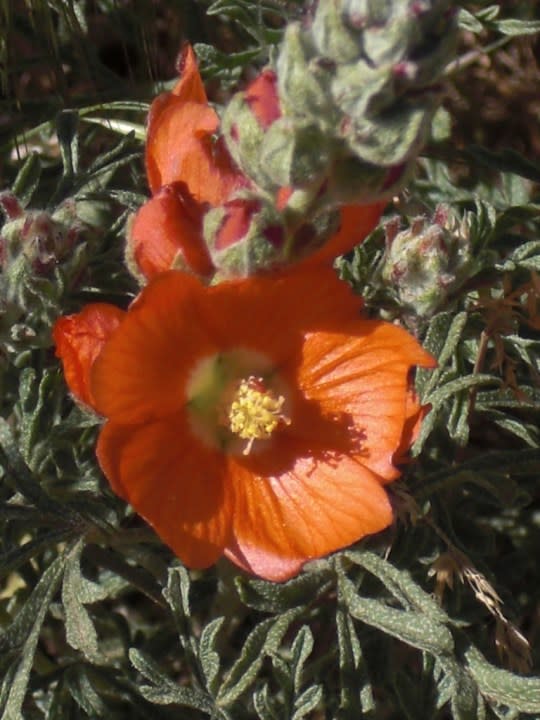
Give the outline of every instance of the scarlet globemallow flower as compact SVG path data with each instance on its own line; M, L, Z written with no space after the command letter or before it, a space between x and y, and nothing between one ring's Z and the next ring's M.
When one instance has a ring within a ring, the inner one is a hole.
M90 305L80 314L59 319L53 333L71 391L106 418L97 446L97 458L114 491L130 504L190 568L211 566L223 553L243 569L269 580L285 580L298 573L303 564L386 528L392 522L392 509L384 486L400 476L398 467L416 434L423 412L410 386L412 366L432 367L435 361L409 334L395 325L359 316L361 300L327 268L315 266L306 272L247 278L207 287L193 276L177 271L164 272L149 283L105 339L102 333L95 336L97 356L92 365L77 361L78 352L87 357L91 326L106 327L109 317L102 305Z
M226 200L233 191L247 185L247 179L235 168L222 140L214 140L219 127L219 118L214 109L210 107L191 46L185 45L178 62L180 78L171 92L161 94L152 103L149 114L145 155L146 172L153 197L138 210L129 227L127 252L128 258L147 279L175 265L193 271L202 276L212 274L213 265L203 239L202 222L206 211Z

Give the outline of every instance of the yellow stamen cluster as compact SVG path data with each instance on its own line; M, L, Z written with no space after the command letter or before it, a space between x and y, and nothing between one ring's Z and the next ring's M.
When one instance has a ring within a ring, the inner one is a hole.
M230 430L241 438L249 442L243 452L244 456L249 454L254 441L258 439L268 439L280 423L290 424L290 419L283 415L282 409L286 399L282 396L278 396L266 387L262 378L251 377L241 380L236 391L228 412L228 422Z

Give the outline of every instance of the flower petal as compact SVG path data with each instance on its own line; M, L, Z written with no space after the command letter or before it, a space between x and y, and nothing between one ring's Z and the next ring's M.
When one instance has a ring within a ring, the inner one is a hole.
M183 412L165 420L143 425L125 426L110 422L105 425L99 437L97 452L98 460L114 491L130 503L133 507L156 531L166 544L190 567L206 567L216 561L229 541L232 501L228 501L224 489L224 463L220 453L203 447L190 432Z
M306 332L320 330L331 330L358 318L362 302L361 298L355 295L347 284L339 280L332 268L323 265L306 268L251 277L221 283L208 289L203 300L209 332L224 350L241 347L253 349L265 354L279 363L297 353Z
M184 182L197 202L206 202L214 206L225 200L234 190L246 184L246 179L234 169L232 161L222 141L215 142L212 136L219 128L219 119L214 110L207 105L191 102L186 102L172 93L159 96L153 101L150 113L146 149L146 167L150 187L153 193L164 185L176 182Z
M191 101L199 103L207 103L207 99L206 92L199 72L195 54L190 44L186 44L183 48L177 60L176 67L180 77L173 89L172 93L184 101Z
M404 445L403 438L405 425L418 409L411 406L409 399L409 371L412 366L434 367L435 361L407 332L396 326L376 320L360 320L342 328L339 333L314 333L306 338L298 381L306 399L317 403L324 418L343 418L349 425L349 436L356 444L356 450L349 448L361 463L379 476L383 482L388 482L400 475L393 463L394 454ZM295 422L294 432L309 438L310 428L300 419Z
M216 346L197 319L197 308L203 293L203 285L192 276L178 271L171 271L159 275L145 288L131 307L124 323L104 349L94 366L92 376L92 390L99 412L119 423L139 423L176 413L186 403L186 388L189 374L201 359L216 352Z
M277 87L277 75L273 70L267 69L262 71L259 75L248 87L245 92L245 99L263 129L268 129L272 123L281 116L281 111L279 97Z
M308 257L304 262L311 263L330 262L340 255L350 252L356 245L360 244L371 231L377 226L387 201L365 205L345 205L340 208L341 221L339 230L317 251Z
M269 580L283 581L296 574L304 562L329 553L353 543L366 535L380 531L392 522L391 506L385 491L370 471L346 455L330 460L326 459L324 450L306 455L301 446L292 444L286 450L282 443L279 449L291 457L291 466L274 477L259 475L250 467L238 462L230 463L229 474L235 486L235 507L233 516L234 540L227 546L226 553L229 558L249 571Z
M86 306L80 313L59 318L56 322L53 329L53 338L56 345L56 356L62 360L66 381L70 390L77 400L95 409L95 402L90 385L90 374L92 366L106 343L113 335L125 317L126 313L112 305L97 303Z
M137 267L147 279L176 265L181 265L201 276L209 276L214 269L202 235L203 206L195 202L182 182L163 187L146 203L137 212L129 230L127 253L134 260Z
M406 405L405 420L400 444L395 452L394 459L394 464L398 465L409 462L411 459L409 451L416 440L419 434L424 417L428 414L431 409L431 405L420 405L418 398L412 387L410 387L407 394L406 401Z

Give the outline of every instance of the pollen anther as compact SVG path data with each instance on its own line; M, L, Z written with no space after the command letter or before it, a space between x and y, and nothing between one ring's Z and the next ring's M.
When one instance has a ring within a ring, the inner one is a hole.
M247 379L243 379L239 382L228 412L228 424L231 431L242 439L248 441L243 453L248 456L255 440L269 439L280 423L290 424L290 419L282 413L285 400L283 396L275 394L272 390L267 388L262 378L251 376Z

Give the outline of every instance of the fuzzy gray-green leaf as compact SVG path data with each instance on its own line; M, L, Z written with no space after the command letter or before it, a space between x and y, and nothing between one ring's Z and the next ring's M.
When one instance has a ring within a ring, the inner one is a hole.
M217 699L220 705L227 707L240 697L253 683L261 666L265 656L276 651L291 623L299 613L295 610L291 610L275 618L270 618L259 623L251 632L246 640L238 658L230 670L224 682L220 688Z
M97 634L89 613L85 607L85 603L91 603L105 598L106 594L105 589L83 577L80 567L80 558L84 546L82 538L68 553L62 588L62 597L65 613L66 639L73 648L81 651L90 662L98 662L103 659L98 649Z
M502 704L525 713L540 713L540 677L524 677L494 666L487 662L480 652L475 648L471 646L465 653L468 669L476 682L482 694L494 702Z
M216 639L225 619L224 617L218 617L206 625L203 630L199 642L199 659L208 689L214 695L217 691L216 680L220 670L220 657L219 653L216 649Z
M436 655L452 653L454 645L451 633L445 626L433 619L428 615L420 612L399 610L388 605L380 600L359 597L351 580L341 577L340 582L344 599L352 616L397 638L408 644Z
M43 573L40 580L27 601L11 625L0 636L0 648L4 651L22 640L21 651L21 657L15 672L4 680L6 685L5 703L2 716L3 720L23 720L22 708L34 660L34 656L43 623L51 602L58 588L64 568L65 559L61 554Z

